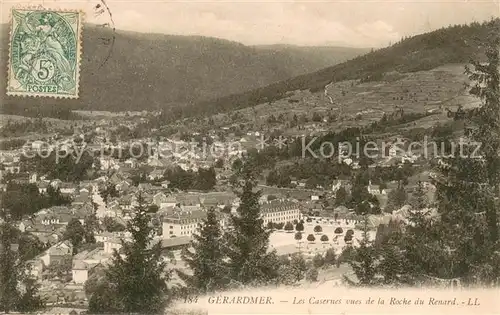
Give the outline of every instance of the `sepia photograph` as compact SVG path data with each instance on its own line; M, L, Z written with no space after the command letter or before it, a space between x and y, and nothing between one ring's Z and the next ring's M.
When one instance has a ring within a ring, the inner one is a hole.
M500 315L500 0L0 0L0 314L114 315L321 314L447 314Z

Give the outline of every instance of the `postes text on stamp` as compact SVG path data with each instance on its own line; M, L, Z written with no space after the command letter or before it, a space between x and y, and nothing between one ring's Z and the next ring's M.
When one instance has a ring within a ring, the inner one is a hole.
M81 45L80 37L82 29L82 12L76 11L27 9L12 9L7 95L78 98L79 82L79 72Z

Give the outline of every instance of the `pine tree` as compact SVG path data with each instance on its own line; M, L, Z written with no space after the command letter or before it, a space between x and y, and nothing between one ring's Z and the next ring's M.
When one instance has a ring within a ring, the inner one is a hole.
M26 241L26 235L22 235L11 223L11 217L9 211L3 209L2 216L5 222L0 224L0 311L7 313L10 311L31 312L43 308L44 304L42 300L38 295L38 290L39 286L34 279L30 277L27 266L24 259L27 254L20 253L21 246L18 246L18 250L14 250L14 244L18 243L22 240Z
M422 182L419 181L416 189L412 194L410 200L410 205L415 209L423 209L428 207L428 200L427 195Z
M89 314L118 314L123 312L123 306L120 300L115 291L115 286L110 283L110 282L106 280L100 283L99 283L95 290L92 294L89 300L89 307L88 305Z
M404 256L404 252L397 246L391 243L384 243L379 250L380 252L380 263L377 268L377 272L381 275L384 284L388 285L413 284L412 280L407 274L407 262Z
M389 212L400 209L403 205L404 206L407 200L407 195L405 190L402 186L390 191L388 195L388 199L387 204L385 210L387 212Z
M89 302L89 311L93 313L120 312L127 313L162 314L170 299L167 284L171 274L166 271L166 265L161 256L161 243L153 244L153 228L149 224L149 217L147 213L147 208L141 195L139 195L134 217L127 225L127 230L133 236L131 241L122 241L121 255L118 251L114 252L110 267L106 271L106 283L93 294ZM107 300L102 300L101 295L109 296Z
M254 185L248 172L240 195L241 203L237 210L237 214L231 216L231 224L234 229L227 234L227 255L229 259L228 266L229 266L231 278L243 284L247 284L254 281L267 282L277 277L278 262L275 251L268 252L269 240L270 231L265 229L261 216L259 203L258 203L260 192L253 192Z
M326 251L324 261L326 266L327 265L335 265L336 261L337 258L336 253L334 248L331 248Z
M407 262L406 269L407 276L410 282L416 282L420 283L429 277L444 278L450 278L451 269L449 252L441 249L446 246L446 242L441 235L442 231L439 227L439 218L431 216L431 210L412 210L408 219L408 223L402 236L398 243L398 247L404 254L404 260Z
M489 284L496 282L499 276L493 272L497 262L495 258L498 251L498 203L500 176L500 131L499 54L498 50L499 42L500 21L494 20L490 25L494 31L491 38L484 44L488 63L472 62L474 69L466 68L466 72L473 83L470 94L482 99L482 105L473 111L471 117L480 127L471 137L481 144L481 149L472 156L475 150L475 143L471 146L466 145L460 148L460 154L456 153L450 157L443 158L439 176L435 181L437 189L437 202L439 215L422 236L427 237L427 240L412 238L408 239L412 244L407 252L413 260L420 261L420 272L425 276L432 276L450 281L459 277L463 282Z
M19 293L17 289L17 286L20 274L19 273L19 267L16 252L12 250L11 246L14 238L13 233L13 228L7 223L2 223L0 226L0 311L7 313L15 309L19 298Z
M477 97L482 101L482 105L477 112L477 117L479 124L479 128L475 136L476 140L481 143L481 149L485 162L484 166L487 171L486 179L496 198L500 198L500 75L499 71L500 63L500 20L496 19L488 22L490 33L485 44L485 52L487 59L487 63L483 63L476 61L472 61L473 69L466 67L466 73L474 83L470 91L470 94ZM489 230L489 239L491 243L495 244L499 241L498 220L498 214L496 208L488 208L486 211L486 218Z
M363 233L363 237L360 241L360 246L352 250L351 256L348 262L354 271L359 282L355 285L362 286L371 286L377 284L377 279L376 279L378 264L378 254L373 242L369 239L367 223L367 219L365 217L365 223ZM347 279L351 284L354 284Z
M193 235L194 240L190 243L193 250L187 249L182 252L182 258L190 268L192 275L188 275L180 271L176 271L179 275L186 283L188 287L204 293L224 288L228 281L227 276L227 271L224 264L224 255L222 245L222 232L215 210L212 208L207 211L207 217L204 221L199 229L199 233Z
M387 225L383 224L379 225L375 241L375 245L377 248L380 255L379 257L380 261L377 270L378 275L383 279L382 281L384 285L410 285L414 284L414 280L410 271L413 264L406 259L404 249L400 245L401 240L403 237L402 232L403 222L398 220L393 220L391 219Z

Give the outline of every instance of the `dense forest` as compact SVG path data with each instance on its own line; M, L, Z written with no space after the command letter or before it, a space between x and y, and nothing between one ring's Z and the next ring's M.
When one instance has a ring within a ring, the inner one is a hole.
M167 117L187 117L198 114L203 115L234 110L268 102L272 102L286 97L288 91L302 90L319 91L332 82L355 79L363 81L373 81L380 80L385 72L395 71L402 72L413 72L429 70L442 65L452 63L467 63L472 58L484 58L480 43L483 42L497 19L482 23L475 22L469 25L457 25L444 28L428 33L406 38L389 47L373 51L343 63L288 80L272 84L268 86L238 94L193 104L187 107L169 108Z

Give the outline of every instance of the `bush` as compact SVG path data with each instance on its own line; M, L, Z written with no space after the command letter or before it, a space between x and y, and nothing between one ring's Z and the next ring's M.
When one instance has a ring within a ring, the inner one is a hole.
M319 225L318 225L314 227L314 232L317 233L321 233L322 231L322 227Z
M302 233L300 232L296 232L294 238L295 240L300 241L302 238Z
M317 254L313 257L312 262L314 267L316 268L320 268L325 264L323 256L321 254Z
M274 228L278 230L279 230L283 229L284 225L284 223L272 223L274 224Z
M341 227L337 227L334 232L336 234L342 234L343 233L343 229Z
M278 260L280 265L289 265L290 263L290 257L287 255L280 255L279 257L278 255Z
M298 222L300 223L297 223L295 227L296 231L302 232L303 230L304 232L304 227L303 222Z
M346 235L350 235L353 236L354 235L354 231L351 229L350 229L346 231Z
M296 218L293 222L294 225L297 225L299 222Z
M313 234L309 234L307 238L308 241L310 242L314 242L315 240L315 236Z
M352 241L353 237L352 235L346 235L344 238L345 243L346 242L348 242Z
M345 248L344 249L340 255L337 260L337 266L338 266L342 263L343 263L347 262L351 260L354 254L354 251L352 247L350 246L349 246Z
M335 251L333 248L329 248L331 249L328 249L325 255L324 260L324 264L327 265L334 265L336 262L336 256Z
M317 269L316 268L312 268L308 270L306 274L306 280L311 282L315 282L318 281L318 276L319 274Z
M267 224L267 228L271 230L274 229L274 225L273 222L268 222Z
M326 235L322 235L320 239L322 242L328 242L329 240L328 236Z
M293 255L290 262L290 266L293 274L296 280L297 281L301 281L299 280L303 279L305 273L307 269L307 265L305 260L303 256L298 254L294 255Z
M287 222L284 227L284 230L287 231L293 231L293 224L291 222Z
M290 265L280 265L278 269L278 272L279 282L286 285L291 285L298 281L297 279L298 275L296 274L296 270Z

